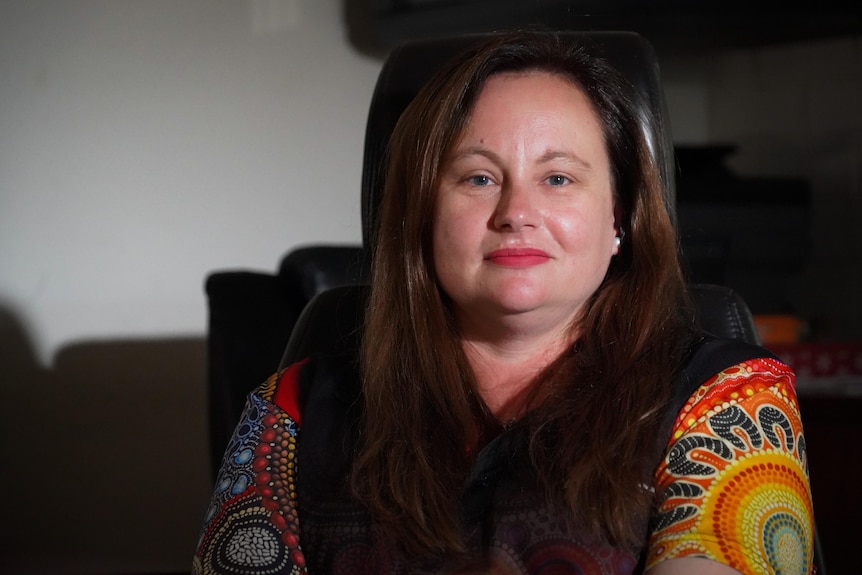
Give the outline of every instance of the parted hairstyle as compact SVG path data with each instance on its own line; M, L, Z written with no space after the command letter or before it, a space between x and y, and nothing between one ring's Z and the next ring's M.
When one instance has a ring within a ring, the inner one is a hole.
M626 235L603 280L571 327L576 342L537 376L524 422L529 436L529 454L537 480L549 500L570 510L569 517L582 529L617 546L635 551L644 545L643 524L656 502L647 488L668 438L659 437L672 386L693 329L674 227L663 200L663 182L644 137L631 86L590 48L548 31L500 33L453 59L426 84L401 116L390 140L387 173L373 255L372 284L361 353L363 409L358 450L351 473L351 488L368 509L378 536L395 544L410 556L437 556L464 551L460 520L460 499L487 413L475 389L475 379L462 347L451 305L436 279L432 249L433 219L439 176L468 121L479 93L488 77L505 72L544 71L566 78L587 95L601 123L619 220Z

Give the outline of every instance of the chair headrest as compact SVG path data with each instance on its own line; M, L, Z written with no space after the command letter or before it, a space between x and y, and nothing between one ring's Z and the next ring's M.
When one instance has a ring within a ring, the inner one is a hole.
M472 34L453 37L410 41L393 49L382 67L372 98L367 121L362 176L362 192L361 203L363 244L369 247L376 227L377 207L382 196L387 145L399 117L420 89L445 62L471 45L487 38L490 34ZM636 104L642 118L642 126L648 143L660 167L665 185L666 201L671 217L675 222L675 202L674 163L671 135L656 55L652 46L646 39L634 32L570 32L556 32L562 38L591 46L633 84L641 99Z

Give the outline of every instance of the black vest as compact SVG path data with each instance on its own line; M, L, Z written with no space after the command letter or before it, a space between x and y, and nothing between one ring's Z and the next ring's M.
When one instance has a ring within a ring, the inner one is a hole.
M572 533L557 508L550 506L537 486L527 454L525 429L516 426L503 432L481 450L462 496L462 517L465 539L473 552L454 566L442 561L421 563L407 561L394 550L373 540L369 516L360 504L350 496L347 484L358 429L361 406L361 389L353 361L345 357L319 356L305 367L300 384L300 403L303 423L298 440L297 494L302 546L310 574L344 573L378 575L408 573L536 573L553 566L553 572L595 572L628 574L640 571L639 557ZM741 341L706 337L694 344L677 379L659 439L659 458L668 442L674 420L689 396L707 379L725 369L746 360L759 357L773 357L767 350ZM647 533L646 521L642 530Z

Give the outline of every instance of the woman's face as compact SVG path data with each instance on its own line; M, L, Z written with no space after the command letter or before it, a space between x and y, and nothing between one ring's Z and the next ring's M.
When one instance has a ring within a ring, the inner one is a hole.
M464 337L491 337L502 328L526 335L532 330L552 330L546 333L562 334L603 280L612 256L617 253L613 197L609 164L600 123L584 93L563 77L542 72L504 73L490 78L481 91L461 139L443 165L436 201L433 234L434 265L441 287L451 300Z

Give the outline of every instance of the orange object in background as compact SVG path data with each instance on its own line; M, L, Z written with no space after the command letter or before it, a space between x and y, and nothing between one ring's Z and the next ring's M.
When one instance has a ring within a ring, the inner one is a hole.
M791 315L754 315L754 322L760 338L764 346L768 347L775 344L789 344L798 343L801 339L805 324L802 320L795 316Z

